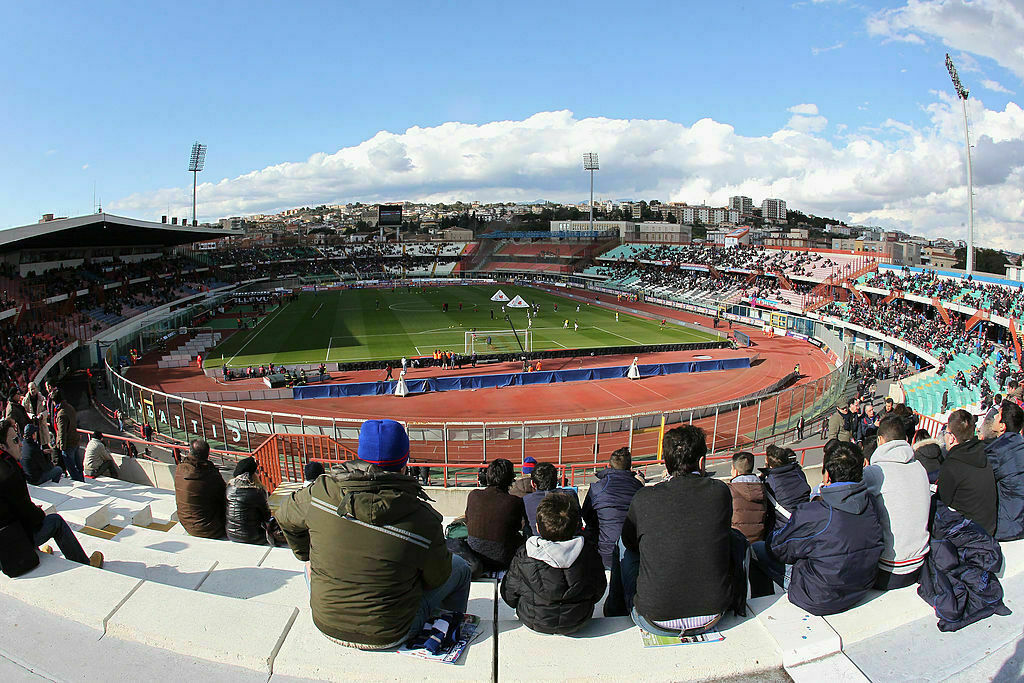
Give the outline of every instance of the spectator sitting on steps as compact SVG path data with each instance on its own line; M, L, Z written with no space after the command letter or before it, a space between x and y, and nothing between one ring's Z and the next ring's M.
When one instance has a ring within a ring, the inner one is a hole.
M576 512L576 517L581 518L577 493L573 489L564 490L558 488L558 474L554 465L550 463L539 463L534 469L531 475L534 491L523 498L524 505L529 525L529 530L533 535L538 534L536 520L537 506L548 494L564 495L570 498ZM581 526L579 531L583 531Z
M515 610L520 620L530 629L547 634L569 634L577 631L591 619L595 605L603 595L606 587L604 568L595 546L578 534L581 523L578 504L570 496L555 493L541 498L536 509L536 523L539 535L530 537L518 550L501 584L501 598Z
M991 535L995 534L997 518L997 490L992 466L986 457L984 444L975 437L975 417L966 410L958 409L950 414L943 436L948 450L939 472L937 483L937 492L940 500L967 518L977 523Z
M612 559L616 551L623 523L634 495L644 486L642 475L631 470L631 454L629 448L623 447L613 452L609 459L609 467L595 474L598 480L590 486L582 507L582 513L585 525L585 537L591 542L596 544L600 553L605 567L611 569Z
M409 440L403 426L392 420L367 420L359 430L358 460L344 462L306 487L291 494L280 506L277 519L295 556L307 564L313 622L322 633L338 644L365 650L392 649L419 633L426 621L442 607L460 613L466 613L471 575L468 563L447 551L440 515L430 507L420 484L405 472L409 454Z
M754 457L752 453L743 451L735 454L732 459L731 477L729 484L733 504L732 527L742 533L750 543L763 540L771 524L771 513L763 482L753 473L754 465Z
M99 568L103 566L103 554L97 551L87 556L67 523L60 515L52 514L46 515L41 508L33 503L30 497L26 480L17 460L4 450L0 450L0 528L16 523L20 525L34 546L38 546L53 538L65 559ZM42 552L52 555L53 549L48 545L41 547ZM11 548L2 548L0 552L9 552Z
M35 425L31 423L25 426L21 448L21 467L28 483L38 486L48 482L59 483L63 471L61 467L53 465L37 441L38 429Z
M766 449L766 467L761 469L762 476L769 505L771 506L774 520L773 528L777 531L787 523L790 515L798 504L808 501L811 491L804 473L796 459L794 450L770 444Z
M469 492L466 510L467 544L482 560L486 569L495 570L507 569L518 548L524 541L521 531L527 523L523 499L509 494L509 488L513 482L514 470L510 460L500 458L491 462L486 469L485 476L486 487Z
M85 450L83 467L85 476L93 478L103 476L118 478L118 468L112 456L102 440L104 435L98 431L93 432Z
M623 605L638 626L649 633L665 636L695 635L712 629L729 607L744 614L746 577L743 561L747 554L748 544L741 534L731 529L732 507L731 495L725 483L705 475L706 439L702 429L688 425L666 432L663 442L663 455L669 479L641 490L633 497L622 531L617 559L612 568L612 589L606 602L605 616L613 616Z
M870 457L870 465L863 470L863 482L877 499L879 516L883 534L884 546L875 587L880 590L888 590L917 584L929 546L930 538L928 528L930 514L931 492L927 473L923 465L916 460L913 448L905 441L904 423L899 416L891 415L882 419L876 435L878 447Z
M522 470L523 476L516 480L510 488L508 493L522 498L534 491L532 480L532 473L538 461L531 456L527 456L523 461Z
M234 542L261 545L267 545L267 527L271 519L267 493L256 479L257 465L255 458L249 456L238 461L227 487L226 530L228 539Z
M752 547L759 566L788 591L790 602L813 615L823 616L846 611L866 596L875 583L879 560L885 547L876 501L862 481L863 453L855 444L840 442L826 449L823 464L823 482L818 496L798 506L785 526L774 533L768 543L756 543ZM770 544L770 553L764 552Z
M1024 411L1015 403L1006 399L999 406L997 429L1001 433L995 440L986 445L986 455L992 467L998 492L997 520L995 538L1000 541L1016 540L1024 537L1024 438L1021 434L1021 430L1024 426Z
M226 485L220 471L209 459L209 444L203 439L194 439L190 445L190 452L177 467L175 475L175 494L179 522L190 535L200 537L222 539L226 536L225 526L226 504Z

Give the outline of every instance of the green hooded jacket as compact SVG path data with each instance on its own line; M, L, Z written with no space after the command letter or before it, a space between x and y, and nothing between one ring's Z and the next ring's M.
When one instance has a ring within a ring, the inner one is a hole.
M424 591L441 586L451 574L451 555L446 547L440 515L428 503L420 484L411 476L389 472L362 461L350 461L336 467L306 488L293 493L278 509L276 517L296 558L311 563L311 607L314 624L326 635L339 640L378 648L396 643L404 638L414 619Z

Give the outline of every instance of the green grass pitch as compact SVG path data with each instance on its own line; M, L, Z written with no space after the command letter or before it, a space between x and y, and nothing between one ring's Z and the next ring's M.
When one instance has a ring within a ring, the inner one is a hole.
M509 330L499 304L489 300L500 287L511 299L520 294L527 302L540 304L540 313L532 320L533 350L588 349L616 346L714 341L715 335L671 324L661 327L659 322L621 313L617 322L614 311L583 303L577 313L578 302L532 288L503 285L415 288L349 290L302 294L299 299L271 312L255 329L236 333L210 352L204 364L208 367L239 367L264 364L286 365L303 363L372 361L431 355L435 349L464 353L466 332L472 330ZM513 338L497 338L493 349L478 341L478 353L518 350ZM527 310L506 308L517 331L527 328ZM446 314L440 309L446 301L450 307Z

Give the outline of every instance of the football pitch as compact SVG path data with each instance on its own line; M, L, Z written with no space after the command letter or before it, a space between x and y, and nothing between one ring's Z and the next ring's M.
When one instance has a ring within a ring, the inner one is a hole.
M271 363L278 365L396 360L404 356L430 356L435 349L465 353L466 333L475 329L480 333L475 344L478 355L519 351L518 343L512 335L485 333L489 331L511 331L499 304L489 299L500 288L510 299L518 295L541 308L530 328L533 351L701 342L716 340L713 334L647 319L613 311L568 299L537 289L504 285L450 287L347 290L305 294L265 316L256 328L235 333L206 355L205 367L241 367ZM526 309L505 308L521 338L528 325ZM486 336L492 336L492 345L487 345ZM441 312L446 302L449 311Z

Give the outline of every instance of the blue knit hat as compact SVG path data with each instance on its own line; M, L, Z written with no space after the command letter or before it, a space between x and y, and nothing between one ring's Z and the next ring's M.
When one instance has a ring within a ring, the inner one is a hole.
M367 420L362 424L359 435L358 456L360 460L376 465L381 468L390 471L398 471L405 467L409 459L410 443L408 436L403 426L394 420L385 419L381 420Z
M534 468L537 463L536 459L531 456L527 456L523 461L522 470L523 474L527 475L531 474Z

